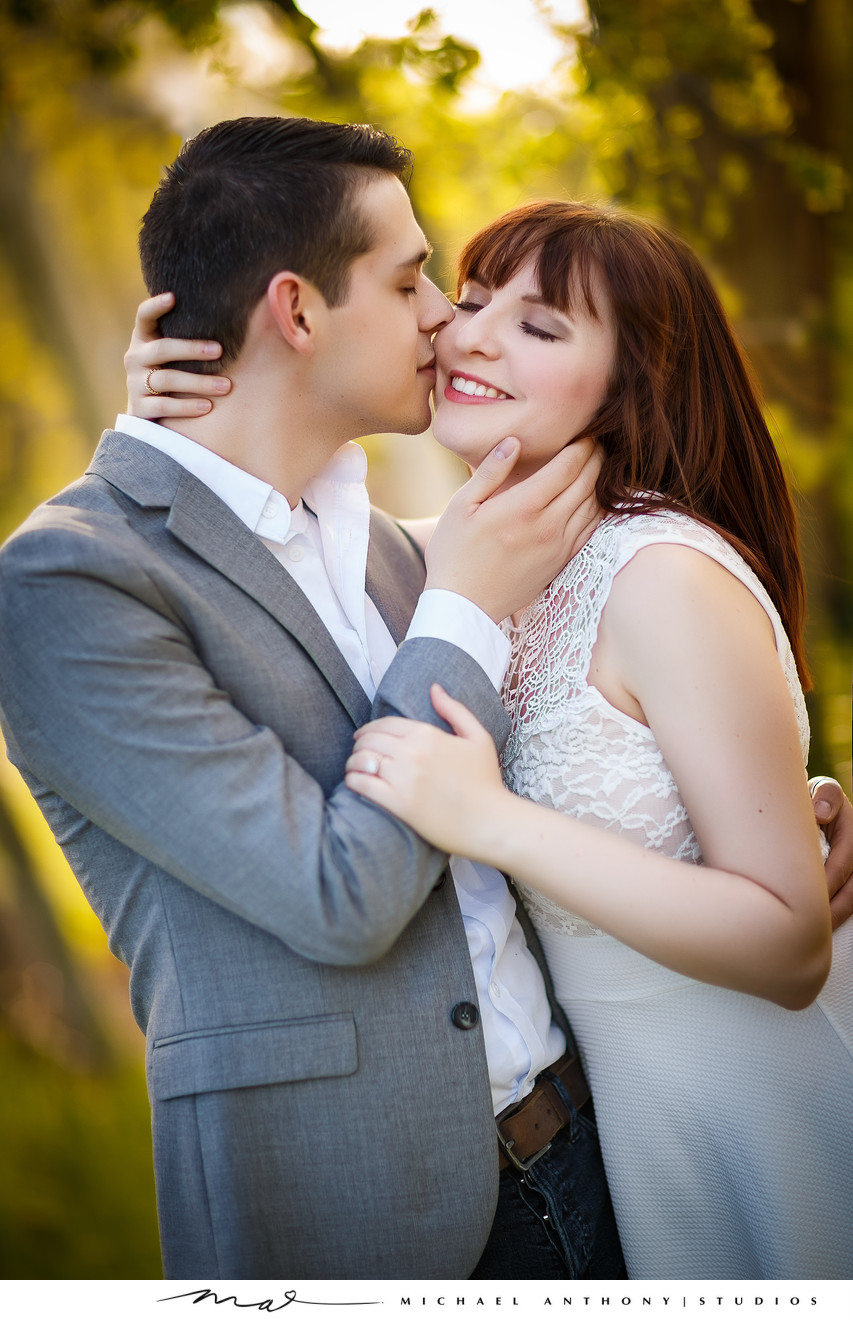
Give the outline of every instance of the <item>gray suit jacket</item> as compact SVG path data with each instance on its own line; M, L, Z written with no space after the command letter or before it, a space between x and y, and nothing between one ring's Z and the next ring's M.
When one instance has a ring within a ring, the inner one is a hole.
M465 700L501 743L508 725L497 697L479 666L451 645L427 639L402 644L372 707L312 607L268 550L210 490L168 457L132 437L106 432L86 476L34 513L0 552L0 709L10 755L27 780L109 938L111 949L130 966L133 1010L145 1035L164 1270L175 1278L460 1278L471 1272L491 1225L497 1185L496 1147L481 1030L454 1025L453 1008L477 998L453 884L442 884L444 859L395 820L341 787L353 730L372 715L394 712L435 721L427 691L434 679ZM424 583L422 562L395 524L374 512L367 588L398 642Z

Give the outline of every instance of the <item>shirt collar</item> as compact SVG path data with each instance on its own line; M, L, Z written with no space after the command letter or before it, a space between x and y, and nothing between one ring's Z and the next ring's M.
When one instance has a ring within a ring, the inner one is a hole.
M132 436L167 454L214 492L251 531L255 531L264 509L274 488L195 441L178 432L155 423L120 413L116 421L116 430ZM280 497L281 502L290 510L284 497Z
M144 442L172 458L213 492L253 532L267 540L283 543L292 535L306 531L306 512L301 500L293 511L282 493L272 486L194 440L156 422L120 413L116 420L115 429ZM305 497L321 523L341 512L341 497L356 487L363 487L367 471L367 455L359 444L349 441L333 454L323 470L305 486Z
M204 446L180 433L157 423L119 413L114 429L142 441L167 454L214 492L250 530L267 539L283 543L292 533L304 532L306 525L306 512L302 502L292 511L286 498L271 485L240 468ZM333 494L343 488L363 485L368 464L364 450L354 442L348 442L337 451L323 470L308 482L305 493L308 503L322 521L323 515L337 504Z
M362 447L354 442L347 442L334 453L325 468L308 482L304 493L309 505L313 506L312 495L316 501L318 488L331 484L341 486L360 486L364 484L367 472L367 456Z

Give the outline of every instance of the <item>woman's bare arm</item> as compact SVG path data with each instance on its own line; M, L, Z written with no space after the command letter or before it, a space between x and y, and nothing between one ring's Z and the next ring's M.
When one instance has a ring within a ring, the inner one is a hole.
M398 815L439 846L502 868L655 960L694 978L765 997L789 1008L801 1008L814 998L828 973L831 954L828 906L817 834L800 753L792 706L766 615L746 587L697 551L652 547L639 554L617 579L606 610L610 649L629 658L619 679L652 729L678 784L705 857L704 867L680 862L511 794L502 786L494 755L463 707L440 694L434 704L460 735L455 738L434 729L382 721L359 732L348 776L349 786ZM379 757L379 774L365 774L365 758Z

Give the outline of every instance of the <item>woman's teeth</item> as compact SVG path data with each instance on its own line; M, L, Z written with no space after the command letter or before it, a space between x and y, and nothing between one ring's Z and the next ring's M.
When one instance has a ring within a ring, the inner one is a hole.
M457 376L451 378L451 386L458 392L474 396L505 400L509 397L504 393L490 386L489 387L466 378Z

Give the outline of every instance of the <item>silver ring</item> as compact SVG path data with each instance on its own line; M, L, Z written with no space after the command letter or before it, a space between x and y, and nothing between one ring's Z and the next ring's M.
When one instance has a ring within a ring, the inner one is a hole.
M159 396L164 393L153 388L150 383L151 377L158 368L156 367L152 367L146 372L145 385L146 390L150 395Z
M376 755L370 755L362 768L364 773L372 775L378 775L381 767L381 758Z
M811 797L813 798L818 788L822 785L828 783L836 785L840 788L841 787L838 781L832 777L826 776L812 777L808 782L808 786Z

